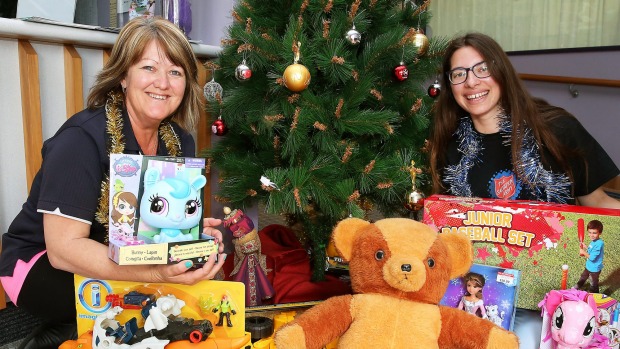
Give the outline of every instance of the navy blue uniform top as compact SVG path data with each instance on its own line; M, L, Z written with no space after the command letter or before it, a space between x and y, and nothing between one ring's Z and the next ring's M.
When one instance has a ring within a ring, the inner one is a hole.
M512 169L511 150L510 145L504 142L504 137L501 133L487 134L482 134L473 129L481 139L482 150L478 156L479 161L469 170L468 179L474 197L519 200L537 200L533 192L516 177ZM619 175L620 171L613 161L600 145L574 117L564 116L555 122L553 131L567 148L576 150L584 155L589 163L585 167L580 158L570 157L569 164L573 173L572 191L575 197L589 194L610 180ZM454 137L450 142L447 153L447 165L454 165L459 163L462 155L458 150L459 141ZM562 172L548 151L545 158L550 162L545 168L555 173ZM506 187L513 189L507 192L498 189ZM574 204L576 198L571 198L567 203ZM507 180L512 185L506 185Z
M102 242L108 233L104 226L95 220L95 214L97 210L101 191L101 183L105 175L109 170L109 157L107 144L109 139L106 129L106 117L104 107L92 110L86 109L69 118L51 138L44 142L42 150L42 166L34 178L28 199L23 205L21 210L2 237L2 252L0 256L0 276L12 276L16 262L20 259L27 262L36 254L46 249L43 230L43 212L52 212L91 224L90 239ZM126 111L123 111L123 132L126 154L140 154L141 150L135 137ZM181 156L191 157L195 156L195 142L191 135L176 124L172 123L181 145ZM159 139L157 155L169 155L163 141Z

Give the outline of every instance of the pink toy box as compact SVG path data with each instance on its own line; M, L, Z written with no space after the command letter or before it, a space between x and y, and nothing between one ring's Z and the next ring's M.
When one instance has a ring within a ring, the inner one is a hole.
M160 264L174 263L183 260L191 260L196 264L203 263L210 254L216 253L218 247L211 237L202 234L203 210L203 189L206 184L206 179L204 175L205 159L199 158L165 157L119 154L111 154L110 165L109 208L109 258L121 265Z
M490 265L520 270L522 275L517 307L539 311L538 304L550 290L561 288L563 273L562 266L567 264L568 270L565 282L568 288L576 284L584 269L586 259L580 255L579 247L582 236L586 245L590 243L586 226L592 220L599 220L603 225L603 233L599 236L604 242L604 252L603 267L599 280L600 292L616 299L620 297L620 242L616 235L620 232L620 210L591 208L582 206L551 204L538 202L465 198L441 195L434 195L425 200L423 221L440 232L453 232L465 234L471 238L474 246L474 263ZM589 286L590 280L584 286Z

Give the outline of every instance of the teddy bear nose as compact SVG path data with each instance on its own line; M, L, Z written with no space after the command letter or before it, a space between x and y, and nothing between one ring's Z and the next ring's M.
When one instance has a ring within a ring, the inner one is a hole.
M401 265L401 270L405 272L411 272L412 268L411 269L411 264L405 264Z

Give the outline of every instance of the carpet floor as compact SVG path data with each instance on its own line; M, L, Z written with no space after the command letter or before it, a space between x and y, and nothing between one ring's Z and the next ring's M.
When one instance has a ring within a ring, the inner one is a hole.
M21 340L33 331L42 321L21 309L15 306L11 303L7 303L7 308L0 310L0 349L10 349L17 348Z

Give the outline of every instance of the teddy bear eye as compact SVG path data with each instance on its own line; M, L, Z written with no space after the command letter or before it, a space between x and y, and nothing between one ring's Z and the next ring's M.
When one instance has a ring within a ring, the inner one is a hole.
M380 250L378 250L375 254L375 259L379 261L383 259L385 254L384 251Z
M435 266L435 262L433 258L428 258L427 261L427 265L431 268L433 268Z

